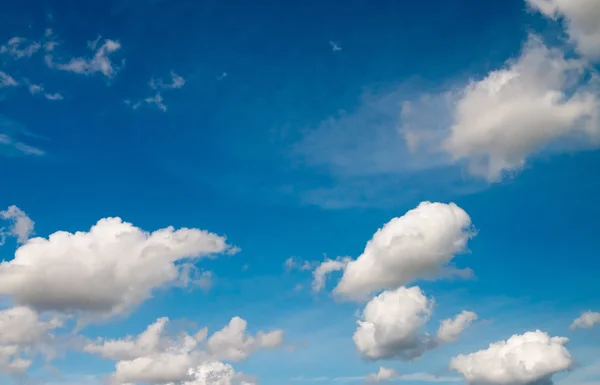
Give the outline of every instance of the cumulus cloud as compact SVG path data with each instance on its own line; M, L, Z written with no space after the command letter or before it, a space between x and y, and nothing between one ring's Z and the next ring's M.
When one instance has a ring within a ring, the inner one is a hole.
M356 331L353 336L354 343L363 357L370 360L397 358L404 360L413 360L418 358L428 350L435 348L438 344L434 337L421 333L421 329L428 321L432 313L433 301L426 297L418 287L406 288L402 287L393 291L385 291L368 302L364 309Z
M16 237L19 243L25 243L29 237L33 234L34 226L35 222L23 211L16 206L12 205L7 208L6 210L0 211L0 218L10 222L11 224L7 231L3 228L0 228L0 245L4 244L4 238L6 235Z
M467 311L463 311L452 319L447 319L442 321L437 333L439 340L443 342L451 342L456 341L462 332L471 325L472 322L478 319L477 315L473 312Z
M282 341L283 331L264 332L260 331L254 337L246 334L246 321L235 316L226 327L216 332L205 342L208 331L205 327L194 334L180 333L171 336L165 331L169 320L161 317L135 338L131 336L115 340L98 340L87 344L84 348L86 352L99 355L104 358L117 361L112 378L116 383L124 383L147 382L156 384L177 383L184 383L188 385L205 384L201 381L220 380L225 384L241 382L250 382L249 378L235 373L230 365L219 362L220 360L237 361L244 359L257 350L277 347Z
M576 46L579 52L584 55L596 60L600 59L600 9L596 0L526 0L529 5L549 18L556 19L562 18L566 26L566 30L570 39Z
M570 329L573 330L579 328L591 328L595 325L600 323L600 312L587 311L582 313L579 317L574 320L570 326Z
M380 366L379 371L376 373L372 373L367 376L366 379L367 382L380 382L398 378L399 376L398 372L395 370L391 368L387 368L382 366Z
M61 326L61 323L56 319L45 321L41 320L38 313L26 307L15 307L7 309L0 310L0 373L13 375L21 374L28 369L32 362L32 358L38 353L44 353L51 356L51 342L53 338L51 331Z
M463 375L468 382L472 384L501 385L520 385L536 383L551 383L553 374L570 369L574 362L565 345L569 339L562 337L552 337L541 331L537 330L520 335L514 335L507 340L490 344L488 348L470 354L457 356L451 360L450 368Z
M70 312L88 312L96 316L107 317L125 312L132 309L151 296L154 289L181 279L179 262L213 255L233 250L223 237L203 230L184 228L176 230L172 227L147 232L118 218L100 219L90 230L72 233L61 231L52 234L47 238L33 238L16 250L14 259L0 263L0 295L10 295L17 304L30 306L38 310L52 310Z
M47 63L49 66L57 69L87 75L91 75L99 73L108 78L113 78L117 73L119 69L111 60L111 56L116 52L120 50L121 46L120 42L115 40L105 39L98 48L99 40L88 43L89 48L95 51L91 57L82 57L72 58L67 64L58 64L54 63L52 57L48 55Z
M454 108L454 121L449 134L441 146L456 160L467 160L471 174L493 181L501 179L504 173L519 170L531 154L544 148L560 139L571 139L584 145L597 144L600 139L600 104L595 83L582 82L587 72L584 63L576 59L566 59L561 50L548 48L536 37L531 37L517 60L509 60L505 68L494 71L482 80L470 83L463 91Z
M313 277L312 288L314 292L318 292L324 288L326 280L328 274L338 271L344 270L348 264L352 260L346 256L342 258L338 258L335 260L327 259L318 266L313 272Z
M238 361L245 359L254 352L261 349L270 349L280 346L283 342L284 331L280 330L276 330L268 332L259 331L255 336L248 335L246 330L247 326L247 322L243 319L239 317L234 317L224 328L216 332L208 339L206 344L208 352L217 360Z
M256 383L255 379L242 373L236 373L231 365L217 361L208 362L190 370L190 375L194 377L192 380L184 382L182 385L255 385Z
M9 55L15 59L28 58L40 50L41 46L40 42L31 42L25 38L17 36L9 39L7 43L0 46L0 53Z
M342 278L334 290L335 294L352 299L363 299L369 294L382 289L393 289L407 284L417 279L432 277L442 273L444 268L457 254L465 251L468 241L474 234L469 215L454 203L446 204L440 203L422 202L418 207L409 211L405 215L393 219L378 230L367 244L362 254L356 260L348 262Z

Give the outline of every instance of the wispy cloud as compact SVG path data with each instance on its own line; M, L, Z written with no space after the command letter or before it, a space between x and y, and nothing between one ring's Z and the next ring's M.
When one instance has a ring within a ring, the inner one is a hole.
M9 39L7 43L1 46L0 47L0 53L9 55L15 59L28 58L32 56L41 49L41 43L33 41L31 42L27 39L23 37L14 37Z
M124 103L135 110L145 104L148 105L153 105L163 112L167 112L167 107L164 101L161 91L165 91L179 89L185 85L186 81L184 78L173 71L170 71L170 81L166 81L162 78L151 78L148 85L151 89L155 91L155 94L140 101L134 102L128 99Z
M46 57L46 62L49 67L65 71L86 75L91 75L99 73L108 78L114 78L121 68L116 66L111 59L112 55L121 49L121 43L116 40L106 39L100 44L100 37L95 40L88 43L88 48L95 52L92 56L84 57L78 57L70 59L67 63L63 64L55 63L52 55L48 54ZM46 50L52 51L55 46L49 46Z
M19 86L19 83L10 75L5 72L1 71L0 72L0 87L15 87Z

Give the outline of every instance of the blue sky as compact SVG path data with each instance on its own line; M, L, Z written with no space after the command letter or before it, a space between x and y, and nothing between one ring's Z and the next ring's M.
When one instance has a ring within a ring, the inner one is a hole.
M263 384L397 382L460 382L523 385L549 378L563 385L600 384L600 304L598 224L600 116L600 6L592 0L416 1L346 1L268 2L161 0L102 1L98 2L32 1L6 3L0 16L0 205L1 232L0 293L5 312L18 308L20 316L35 320L19 340L19 331L0 333L0 347L18 347L18 354L0 362L4 382L37 384L168 383L199 385L259 382ZM217 360L243 374L227 374L221 381L173 377L166 381L125 375L124 363L162 358L174 334L186 332L189 338L206 325L209 335L188 358L197 367ZM453 357L487 349L491 343L537 331L567 338L568 359L557 341L546 343L560 353L551 357L515 348L516 361L536 360L548 370L528 369L503 379L483 376L494 367L509 374L511 362L473 355L470 370L451 364ZM131 351L116 358L101 341L138 335L162 316L170 319L168 330L150 352ZM382 293L405 295L403 287L419 287L432 307L413 314L400 296L398 309L387 303L377 321L359 314ZM359 319L396 334L376 337L377 348L395 351L373 360L365 356L366 347L352 339ZM247 321L247 340L211 345L211 335L237 316ZM460 338L447 344L438 332L441 320L452 319L464 310L476 313L477 319L459 326ZM402 360L400 350L425 338L425 332L441 340L413 361ZM361 302L339 297L341 284L358 294L359 281L374 285ZM313 281L328 262L336 263L321 290L312 290ZM380 227L389 233L388 245L364 249ZM135 227L109 222L101 233L89 230L102 218L118 217ZM154 238L157 256L155 260L138 251ZM464 248L437 238L466 236L471 231ZM173 226L171 236L157 241L150 232ZM16 358L32 359L25 370L13 370ZM367 377L382 367L396 371L388 376ZM569 327L586 310L590 318L579 327ZM396 328L414 321L424 323L408 332ZM455 224L457 214L450 202L470 218ZM430 210L418 205L423 201L441 202ZM3 329L29 324L24 320L3 325ZM234 344L245 359L231 359ZM446 267L463 271L459 276L442 272ZM271 333L274 343L264 342L260 333ZM132 237L110 238L122 230ZM62 238L56 232L74 233Z

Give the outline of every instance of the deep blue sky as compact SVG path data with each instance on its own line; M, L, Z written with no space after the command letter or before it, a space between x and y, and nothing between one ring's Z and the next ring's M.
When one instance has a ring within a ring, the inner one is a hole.
M354 354L351 336L356 305L335 303L326 293L294 292L296 284L310 285L309 272L284 272L283 261L292 256L315 261L327 256L358 256L376 229L425 200L454 202L468 212L479 232L470 244L470 253L457 258L457 266L473 268L475 279L421 283L421 287L439 300L435 322L469 306L486 320L456 345L448 346L413 364L390 363L402 372L443 371L449 357L537 327L562 336L580 311L600 307L598 219L600 213L599 151L537 156L516 177L494 184L473 180L460 168L348 175L309 159L300 143L305 135L330 120L360 109L366 95L390 95L395 103L423 92L438 92L460 82L480 78L518 54L529 31L554 39L559 27L526 10L523 0L384 1L260 1L123 0L119 1L27 1L3 3L0 19L1 42L18 35L38 40L49 27L60 38L62 54L76 56L87 53L86 42L100 36L122 43L115 62L125 59L122 70L112 79L51 70L44 65L42 55L2 64L15 77L29 77L62 94L65 100L49 101L20 90L4 94L0 102L0 130L44 150L45 156L0 155L0 208L15 204L36 221L36 234L44 237L58 230L85 231L100 218L117 216L149 231L167 226L204 228L225 235L243 252L205 263L217 278L210 292L161 291L128 318L85 329L86 337L135 335L159 316L190 320L217 329L237 314L247 319L253 330L281 326L291 342L302 345L294 353L257 355L235 368L259 375L263 384L281 384L296 378L360 376L376 369L378 364L364 363ZM132 110L123 101L147 98L150 77L167 77L172 69L187 79L184 88L164 93L167 112L149 107ZM54 363L60 370L76 374L107 374L113 364L73 352ZM591 362L594 354L577 354L598 345L581 335L574 335L570 350L583 365ZM0 250L4 260L12 254L11 243ZM335 41L344 49L333 52L329 42ZM361 163L361 151L353 161Z

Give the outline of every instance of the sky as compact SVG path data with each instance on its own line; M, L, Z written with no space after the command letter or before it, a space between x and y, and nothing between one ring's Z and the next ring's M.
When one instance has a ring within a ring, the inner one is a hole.
M2 4L0 29L0 383L54 385L251 385L350 384L600 385L600 272L598 230L600 178L600 3L596 0L313 1L159 0L54 1L27 0Z

